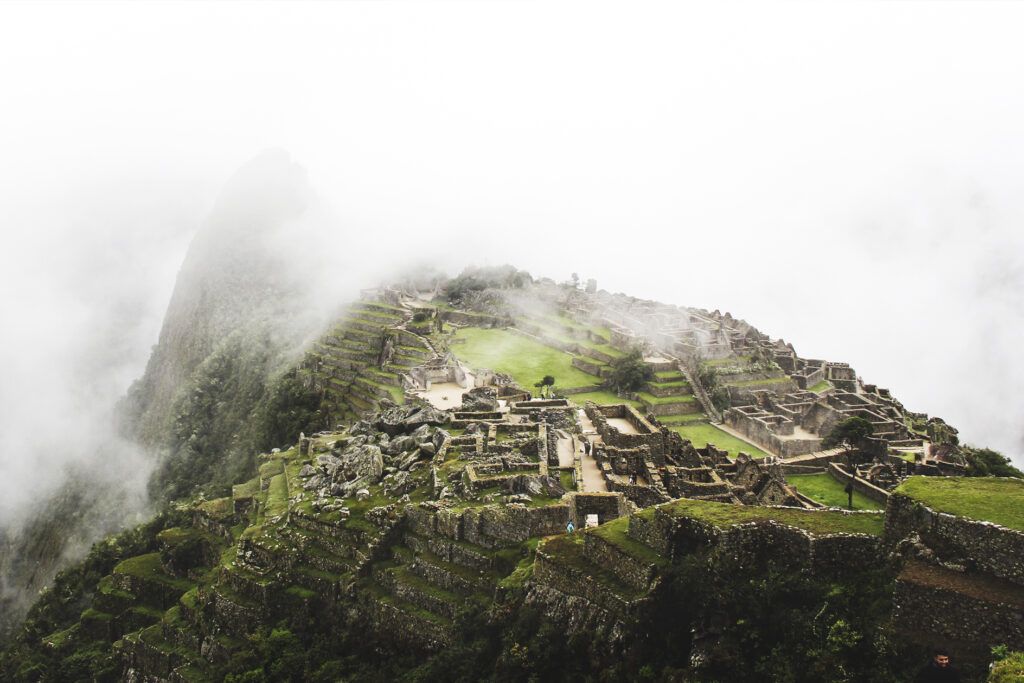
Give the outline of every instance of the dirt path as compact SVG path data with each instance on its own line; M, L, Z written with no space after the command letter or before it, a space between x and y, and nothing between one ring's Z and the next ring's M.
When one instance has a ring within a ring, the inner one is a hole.
M616 428L621 434L639 434L636 428L629 421L624 418L616 418L606 418L609 425Z
M581 468L583 480L579 489L585 492L608 492L607 484L595 459L583 453L580 445ZM595 426L581 408L577 414L584 436L593 444L602 442Z
M466 380L467 386L463 387L454 382L432 383L429 391L416 391L415 394L425 399L433 406L444 410L461 407L462 396L474 387L474 378L472 374L466 372Z

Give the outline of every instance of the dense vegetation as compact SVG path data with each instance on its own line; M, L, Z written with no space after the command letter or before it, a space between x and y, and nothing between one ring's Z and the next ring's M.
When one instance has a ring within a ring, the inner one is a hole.
M82 644L64 643L61 637L67 630L75 628L83 611L89 607L100 579L111 572L114 566L126 559L157 550L157 533L163 530L186 522L186 513L171 505L147 523L105 538L93 545L85 559L58 574L49 588L43 592L30 610L15 637L11 639L0 657L0 680L47 681L71 681L95 678L114 681L120 673L120 663L112 661L110 643L101 641ZM43 638L54 645L43 645Z
M189 388L174 401L174 425L164 444L169 455L154 474L150 487L151 496L159 501L191 496L197 486L210 496L222 495L227 486L248 478L255 467L255 454L293 442L300 431L316 431L322 424L319 394L304 389L293 375L282 375L273 384L269 378L275 370L274 347L256 333L239 331L231 335L194 373Z
M483 292L488 289L500 289L521 288L532 283L533 279L528 272L518 270L510 265L489 267L471 267L466 269L455 278L451 280L445 285L444 292L448 301L453 304L460 303L470 292Z
M609 388L619 393L627 393L636 391L655 378L655 373L652 367L644 362L641 348L635 348L625 355L615 359L611 363L612 372L605 382Z
M1024 472L1013 466L1007 457L991 449L985 448L976 448L964 445L961 450L968 463L967 476L988 476L1024 478Z

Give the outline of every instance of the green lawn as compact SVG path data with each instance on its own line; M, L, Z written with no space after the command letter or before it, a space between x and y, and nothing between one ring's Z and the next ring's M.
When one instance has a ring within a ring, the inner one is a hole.
M702 520L721 528L737 524L762 520L772 520L804 529L813 534L848 533L861 533L881 536L885 516L881 514L846 514L837 511L819 510L804 510L793 508L772 508L757 506L748 506L689 499L680 499L636 514L640 516L653 515L656 508L675 516L684 516Z
M465 328L458 331L456 337L467 340L464 344L453 344L451 349L461 359L476 368L490 368L496 371L511 374L522 387L529 389L546 375L552 375L556 381L556 386L569 388L594 385L602 381L598 378L571 366L572 356L528 338L500 329Z
M591 392L568 395L568 398L581 407L583 407L588 399L600 405L606 405L624 403L632 405L638 408L642 408L643 404L637 401L621 398L609 391L595 391Z
M817 383L808 389L811 391L817 393L822 391L826 389L832 385L826 380L822 380Z
M787 475L787 481L801 493L826 506L847 508L849 500L844 485L827 473L803 475ZM853 510L882 510L884 506L855 491L853 495Z
M658 397L646 392L637 392L637 396L647 401L652 405L658 405L678 403L689 403L697 401L697 398L691 394L678 395L662 397Z
M735 458L739 451L745 451L755 458L762 458L768 456L767 452L728 433L709 423L679 425L669 425L670 429L679 433L682 438L690 440L698 448L704 447L709 442L720 448L728 450L730 457Z
M993 478L927 477L915 476L905 481L893 492L906 495L935 510L978 520L985 520L1024 532L1024 480L1008 478Z

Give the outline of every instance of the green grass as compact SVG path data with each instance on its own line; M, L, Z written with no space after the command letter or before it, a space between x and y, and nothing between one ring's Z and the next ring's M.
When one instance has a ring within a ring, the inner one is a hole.
M689 517L701 520L721 528L743 523L770 520L800 528L814 534L849 533L861 533L880 536L883 530L884 514L844 514L838 511L818 510L804 510L793 508L772 508L757 506L748 506L689 499L681 499L663 505L658 508L672 515ZM653 515L653 508L637 514L644 515Z
M589 400L600 405L607 405L625 403L641 409L644 405L638 401L618 397L612 392L604 390L568 395L568 398L581 407Z
M174 578L167 575L163 569L159 552L155 552L127 559L115 566L113 572L149 580L179 588L183 591L188 590L193 584L186 579Z
M650 383L659 388L671 388L678 387L689 386L689 382L684 379L677 380L673 379L672 381L657 381Z
M627 533L629 518L623 517L586 531L585 533L593 533L617 548L642 562L659 566L667 565L667 560L647 546L629 537Z
M972 519L988 521L1013 529L1024 531L1024 481L1010 478L987 478L929 477L914 476L906 481L893 491L905 495L935 510Z
M288 509L288 489L286 475L282 473L272 477L269 484L264 515L267 516L279 516L285 514Z
M845 490L845 486L827 473L819 473L817 474L795 475L787 475L787 481L801 493L826 506L847 508L849 500ZM882 510L884 506L855 491L853 495L853 510Z
M563 470L559 472L559 479L562 486L568 491L572 491L576 490L576 485L573 480L573 474L571 470Z
M709 423L679 425L669 425L670 429L679 433L682 438L688 439L697 447L702 447L709 442L719 448L727 450L730 456L735 458L741 450L756 458L762 458L768 456L767 452L728 433Z
M655 375L658 381L663 381L667 380L686 379L678 370L669 370L665 371L656 372Z
M244 483L232 486L232 498L235 500L253 497L260 491L259 478L254 478Z
M691 394L661 397L656 397L651 394L644 392L637 392L637 396L653 405L660 405L678 403L691 403L697 401L696 397Z
M204 502L199 505L198 508L214 519L222 519L233 516L234 512L233 503L231 497L226 497Z
M807 390L817 393L822 391L830 387L831 385L827 380L823 380L818 382Z
M602 380L571 366L572 356L568 354L505 330L497 329L465 328L458 331L457 338L466 338L466 343L452 345L452 351L461 359L476 368L490 368L496 371L511 374L521 386L529 388L547 374L556 378L556 386L569 388L594 385Z
M637 597L636 590L625 584L612 572L591 562L584 556L584 531L578 531L556 537L544 543L541 549L558 563L576 570L590 577L627 600L631 600Z

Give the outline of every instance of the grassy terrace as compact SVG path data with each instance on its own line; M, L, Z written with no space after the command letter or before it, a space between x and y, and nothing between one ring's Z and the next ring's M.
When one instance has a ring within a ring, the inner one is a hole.
M577 531L556 537L543 543L541 550L557 562L587 575L627 600L631 600L637 598L637 592L631 587L622 582L614 573L593 563L584 556L584 531Z
M808 389L811 391L817 393L823 391L831 386L830 382L823 380L817 383Z
M680 403L688 403L697 401L696 397L691 394L661 397L656 397L651 394L644 392L638 392L637 396L653 405Z
M667 560L649 547L629 537L627 533L629 518L623 517L584 532L594 534L631 556L643 562L661 567L667 564Z
M905 495L935 510L972 519L989 521L1013 529L1024 531L1024 481L1018 479L996 478L918 477L909 478L893 492Z
M849 502L844 485L827 473L804 475L787 475L787 482L796 487L799 492L826 506L847 508ZM884 506L855 491L853 495L853 510L883 510Z
M621 398L609 391L602 390L569 395L568 398L581 407L589 400L600 405L607 405L623 403L629 404L638 408L643 408L643 403L629 399Z
M880 536L883 528L884 514L848 514L826 510L816 511L791 508L772 508L756 506L747 506L688 499L681 499L657 507L671 515L695 518L721 528L737 524L771 520L806 530L812 534L824 535L835 533L858 533ZM655 508L650 508L637 514L653 516Z
M193 584L186 579L172 578L165 573L162 566L159 551L124 560L116 566L113 572L145 579L168 585L183 591L188 590Z
M702 447L709 442L729 452L729 456L735 458L741 450L756 458L762 458L770 455L756 446L740 439L720 429L714 425L706 423L675 425L667 423L670 429L679 433L682 438L688 439L697 447Z
M622 352L609 345L606 340L604 343L592 341L588 338L579 338L571 336L564 331L564 327L571 327L578 330L587 330L590 329L566 318L560 318L553 316L544 316L540 318L528 318L527 322L542 328L545 336L566 343L573 343L583 347L597 350L614 357L620 357L626 355Z
M457 338L465 339L466 343L452 345L452 351L461 359L473 367L484 367L510 374L521 386L531 387L545 375L553 375L556 380L556 386L569 388L594 385L600 383L600 379L571 366L572 356L528 338L500 329L465 328L458 331Z

